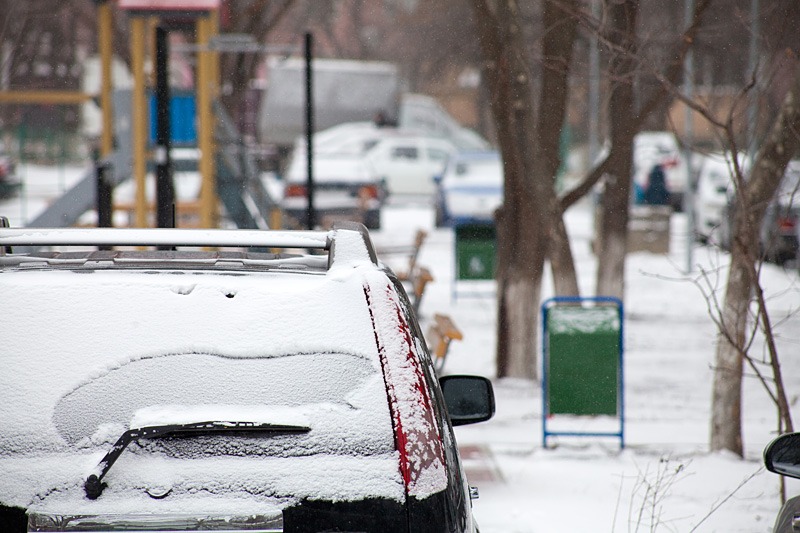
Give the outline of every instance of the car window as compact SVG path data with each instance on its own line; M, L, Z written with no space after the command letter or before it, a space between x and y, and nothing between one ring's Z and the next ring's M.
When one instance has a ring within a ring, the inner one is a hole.
M397 146L392 149L391 155L392 159L411 160L417 160L419 156L417 148L412 146Z
M448 157L448 153L444 150L433 148L428 148L427 155L429 159L438 162L445 162Z
M248 417L257 416L265 422L279 423L286 415L314 429L310 433L278 439L255 439L256 449L273 456L307 455L311 453L368 454L392 452L394 445L386 402L374 401L385 398L380 374L370 362L360 357L336 353L289 354L282 356L239 359L222 355L183 353L135 360L92 378L60 399L55 406L52 420L61 437L70 444L77 444L84 440L95 442L117 438L136 417L144 425L158 425L159 418L148 419L147 411L158 405L161 412L178 413L186 406L203 406L208 414L194 417L213 416L215 410L222 409L229 421L248 421ZM195 439L180 439L185 443L181 449L208 449L208 444ZM229 448L236 444L222 437L217 440ZM249 443L249 453L253 453L253 444ZM362 401L368 395L372 401ZM175 423L168 415L166 421Z
M4 302L17 309L13 318L0 322L4 364L0 377L0 467L5 479L4 490L15 490L4 502L27 502L57 486L72 510L85 499L82 481L127 430L142 427L210 422L249 423L308 427L309 431L221 433L139 440L130 444L109 472L101 503L142 494L142 487L171 486L170 509L179 509L183 498L191 499L198 483L217 482L225 494L258 494L267 497L319 498L331 500L382 497L401 502L404 496L390 409L371 318L359 277L333 280L318 274L185 271L165 272L149 268L140 270L37 271L4 273L0 280ZM49 331L49 335L31 335L29 331ZM145 506L161 501L146 497Z
M34 443L73 446L116 438L119 428L128 425L138 410L153 406L226 405L285 407L301 411L329 408L345 430L355 425L349 415L360 402L376 404L375 398L385 400L385 392L375 393L375 380L381 380L370 317L362 302L353 302L346 286L327 283L324 278L300 274L237 276L196 273L190 276L152 273L94 272L88 275L68 272L45 272L3 276L4 300L19 309L36 309L0 323L5 361L14 372L0 372L0 421L6 430L0 433L0 452L13 446L34 447ZM66 306L83 309L81 314L46 305L48 288L58 286ZM45 324L59 324L50 338L25 336L26 328L45 330ZM348 330L333 342L326 331L337 330L339 321L348 324ZM302 317L277 315L272 309L302 309ZM375 421L385 415L384 427L390 440L392 432L385 405L382 416L374 410ZM191 300L192 313L186 313L186 301ZM223 304L225 313L211 313ZM300 290L302 303L292 294Z

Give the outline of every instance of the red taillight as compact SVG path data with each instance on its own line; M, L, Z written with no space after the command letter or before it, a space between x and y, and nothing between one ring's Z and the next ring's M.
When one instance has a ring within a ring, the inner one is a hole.
M307 194L307 186L295 184L291 184L286 187L284 192L284 196L289 197L305 197Z
M673 158L668 158L663 160L662 162L662 166L666 169L672 168L678 166L678 158L676 157L671 157Z
M778 225L779 231L783 233L789 233L793 232L796 226L796 218L789 216L780 216L777 221Z
M390 412L392 419L399 462L398 467L405 484L408 495L422 498L445 489L447 485L444 448L424 372L417 354L417 345L406 317L396 298L393 288L376 285L377 291L365 286L365 294L369 306L380 360L386 386ZM381 315L376 314L373 309L382 309Z
M359 190L358 196L362 199L378 199L380 192L377 186L373 185L368 185L366 186L362 186Z

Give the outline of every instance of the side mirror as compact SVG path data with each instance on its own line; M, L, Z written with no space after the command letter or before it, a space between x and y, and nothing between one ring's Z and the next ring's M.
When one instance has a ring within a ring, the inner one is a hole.
M790 433L779 436L775 439L765 448L764 455L764 462L767 470L775 473L800 479L800 433Z
M442 376L439 381L450 418L453 426L472 424L488 420L495 414L495 400L491 381L486 378L478 376L456 375Z
M434 184L440 184L442 181L443 177L441 174L437 174L432 176L432 181L433 179Z

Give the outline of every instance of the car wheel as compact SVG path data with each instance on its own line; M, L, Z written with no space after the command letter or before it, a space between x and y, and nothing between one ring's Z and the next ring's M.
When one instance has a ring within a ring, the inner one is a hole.
M381 228L380 210L373 210L371 211L367 211L364 215L364 224L367 228L373 230L377 230Z

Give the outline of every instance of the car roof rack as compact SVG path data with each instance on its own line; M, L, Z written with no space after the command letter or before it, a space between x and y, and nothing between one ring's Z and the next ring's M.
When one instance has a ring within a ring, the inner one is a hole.
M13 247L84 246L112 247L117 246L133 246L173 248L178 247L216 247L302 249L328 252L328 269L340 261L368 261L378 266L377 256L367 230L363 224L355 222L338 222L329 230L253 230L231 229L117 228L9 228L6 217L0 217L0 256L12 253Z

